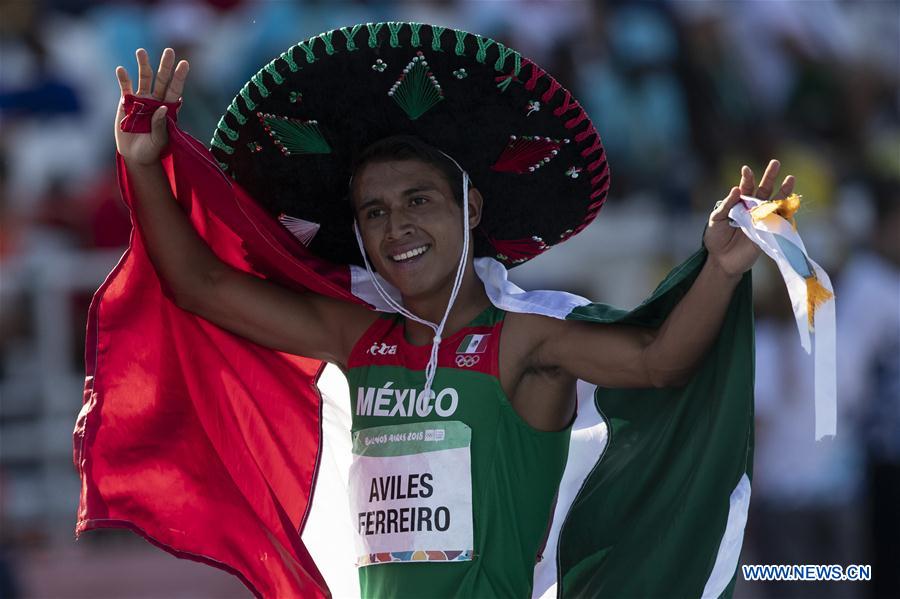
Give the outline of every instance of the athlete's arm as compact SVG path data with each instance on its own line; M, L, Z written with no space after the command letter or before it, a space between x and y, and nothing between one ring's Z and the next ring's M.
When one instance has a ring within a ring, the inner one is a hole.
M234 269L221 261L197 234L173 196L159 159L160 152L166 143L165 108L158 109L152 118L152 128L149 134L123 133L118 124L124 116L124 107L120 101L115 128L117 148L128 166L129 180L135 195L134 209L151 260L173 299L178 305L230 331L273 349L331 361L344 366L352 346L374 317L363 307L308 293L300 293ZM151 94L151 69L147 53L142 49L137 52L139 68L139 86L137 95L173 103L180 98L189 67L183 60L174 68L174 52L168 48L163 54L155 83ZM119 66L116 70L123 96L133 91L126 69Z
M734 187L726 198L711 212L704 242L709 252L706 263L691 287L658 330L612 325L608 326L567 321L546 324L534 355L538 366L558 366L575 377L608 387L657 387L678 386L686 383L717 337L733 293L744 272L750 268L761 252L740 230L731 227L727 221L727 213L740 199L740 195L752 195L755 187L752 171L746 166L742 168L741 187ZM769 164L755 196L767 200L771 194L780 165L775 159ZM795 180L789 175L781 186L779 197L784 198L793 191Z
M705 354L717 335L733 292L740 278L722 272L709 259L690 289L658 330L618 325L601 325L571 321L558 321L556 334L546 338L535 357L541 361L554 362L575 377L606 387L669 387L684 384Z

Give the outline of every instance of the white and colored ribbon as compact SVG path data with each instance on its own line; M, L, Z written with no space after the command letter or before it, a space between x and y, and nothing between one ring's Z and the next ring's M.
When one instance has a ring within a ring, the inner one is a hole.
M786 284L799 332L802 346L808 354L813 349L815 392L815 440L836 434L836 323L833 287L827 273L810 258L803 242L792 223L772 210L756 208L768 203L753 197L741 196L742 200L728 212L734 226L738 227L776 263Z

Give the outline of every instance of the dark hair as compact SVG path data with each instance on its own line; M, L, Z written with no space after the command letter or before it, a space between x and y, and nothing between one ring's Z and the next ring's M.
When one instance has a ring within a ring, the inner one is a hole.
M462 173L455 163L437 148L425 142L416 136L404 134L383 138L367 146L353 161L352 171L354 175L359 172L362 167L369 163L397 160L417 160L433 166L439 170L452 190L455 201L461 206L463 197L462 182ZM469 187L473 185L470 180Z

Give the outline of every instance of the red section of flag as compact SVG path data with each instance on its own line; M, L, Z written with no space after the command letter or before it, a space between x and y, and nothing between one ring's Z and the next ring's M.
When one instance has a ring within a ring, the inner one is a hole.
M311 501L320 443L320 398L315 384L322 362L265 349L178 308L168 297L146 253L139 230L134 229L128 250L93 298L88 319L84 403L74 432L74 461L82 481L76 533L101 527L128 527L177 556L209 563L237 575L258 597L326 597L329 590L299 536ZM239 269L297 288L299 280L311 291L351 301L348 270L317 259L218 169L211 155L200 143L181 132L169 117L170 145L163 162L178 200L184 207L196 229L222 260ZM122 194L129 207L133 203L125 164L118 158Z

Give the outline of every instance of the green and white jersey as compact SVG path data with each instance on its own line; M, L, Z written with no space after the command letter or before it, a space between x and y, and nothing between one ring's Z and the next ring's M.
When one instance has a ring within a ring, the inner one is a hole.
M442 342L432 392L422 393L431 346L414 346L405 340L403 318L395 315L380 317L361 338L351 353L347 375L351 391L353 458L350 474L350 501L356 534L357 562L362 597L530 597L535 563L540 561L568 451L571 427L553 433L532 428L514 411L500 384L497 357L505 312L492 306L465 327Z

